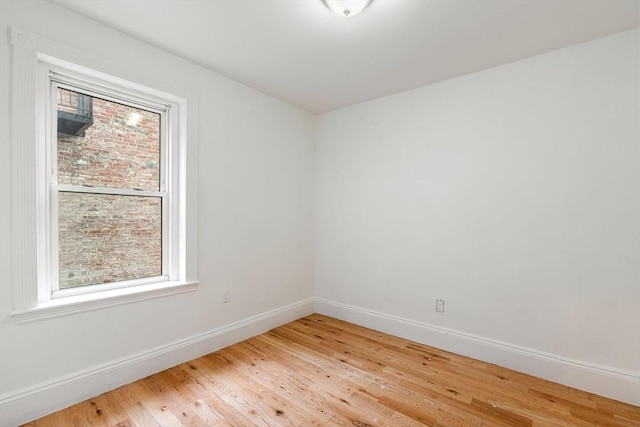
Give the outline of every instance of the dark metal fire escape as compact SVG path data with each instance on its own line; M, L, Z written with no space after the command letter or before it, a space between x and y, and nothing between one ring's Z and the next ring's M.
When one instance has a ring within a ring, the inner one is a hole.
M93 124L93 105L91 96L73 92L66 92L65 96L61 96L59 103L57 114L57 119L58 123L57 132L61 134L85 137L85 130ZM72 102L72 98L76 98L77 102Z

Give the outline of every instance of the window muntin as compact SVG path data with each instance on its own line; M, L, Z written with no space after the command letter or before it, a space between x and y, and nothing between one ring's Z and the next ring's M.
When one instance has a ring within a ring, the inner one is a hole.
M168 179L168 167L170 107L153 101L131 97L88 83L84 85L57 73L50 73L51 93L49 168L52 172L49 182L50 192L49 270L45 299L171 280L171 240L171 202Z

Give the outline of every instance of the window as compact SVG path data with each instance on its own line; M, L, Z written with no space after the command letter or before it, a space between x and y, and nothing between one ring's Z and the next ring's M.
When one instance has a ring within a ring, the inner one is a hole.
M169 141L164 127L171 112L167 107L142 105L138 102L104 93L88 92L91 88L66 83L64 77L54 74L51 78L51 94L57 103L51 119L50 158L50 234L51 296L66 295L68 290L89 286L95 290L103 289L106 284L125 286L150 280L157 281L168 280L169 273L167 258L171 252L162 248L171 219L167 209L170 204L168 188L165 155Z
M177 172L179 137L172 129L177 123L179 104L149 89L140 87L133 89L94 73L82 73L60 66L59 62L45 59L40 61L47 84L42 84L45 110L44 149L45 154L44 203L39 212L45 226L39 240L46 248L41 277L40 302L81 294L179 280L180 253L176 242L179 238L178 200L177 195L178 179L172 177L172 172Z
M12 257L13 318L20 323L185 292L196 289L195 197L195 174L186 167L196 162L195 151L187 147L186 88L138 77L144 85L50 56L60 55L107 70L122 70L119 66L40 38L23 30L11 29L11 41L13 48L11 106L13 117L11 129L12 224L11 243L14 249ZM187 227L188 216L193 224Z

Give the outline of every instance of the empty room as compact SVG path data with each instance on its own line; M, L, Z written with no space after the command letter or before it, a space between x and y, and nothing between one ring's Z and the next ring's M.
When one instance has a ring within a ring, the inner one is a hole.
M0 272L0 426L438 426L640 426L640 0L0 0Z

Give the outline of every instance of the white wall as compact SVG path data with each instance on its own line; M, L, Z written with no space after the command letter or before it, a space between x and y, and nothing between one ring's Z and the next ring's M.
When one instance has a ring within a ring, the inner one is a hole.
M316 294L323 312L419 339L420 332L408 333L411 328L423 329L425 339L458 352L478 356L640 405L640 269L639 32L633 30L441 83L349 107L319 117L316 147ZM445 299L446 313L435 313L435 299ZM589 371L590 379L578 379L573 367ZM511 356L497 354L508 347Z
M4 1L0 1L0 145L5 155L0 156L0 272L0 336L0 425L15 424L148 374L254 334L313 311L314 165L315 116L304 112L69 11L49 1ZM195 172L190 188L194 212L189 227L197 227L197 258L199 286L195 292L20 325L11 317L10 213L9 132L10 43L7 39L9 26L16 26L74 50L84 51L111 70L122 70L122 77L139 76L190 88L197 103L190 105L189 142L196 151L189 169ZM222 304L222 293L229 289L232 302Z

